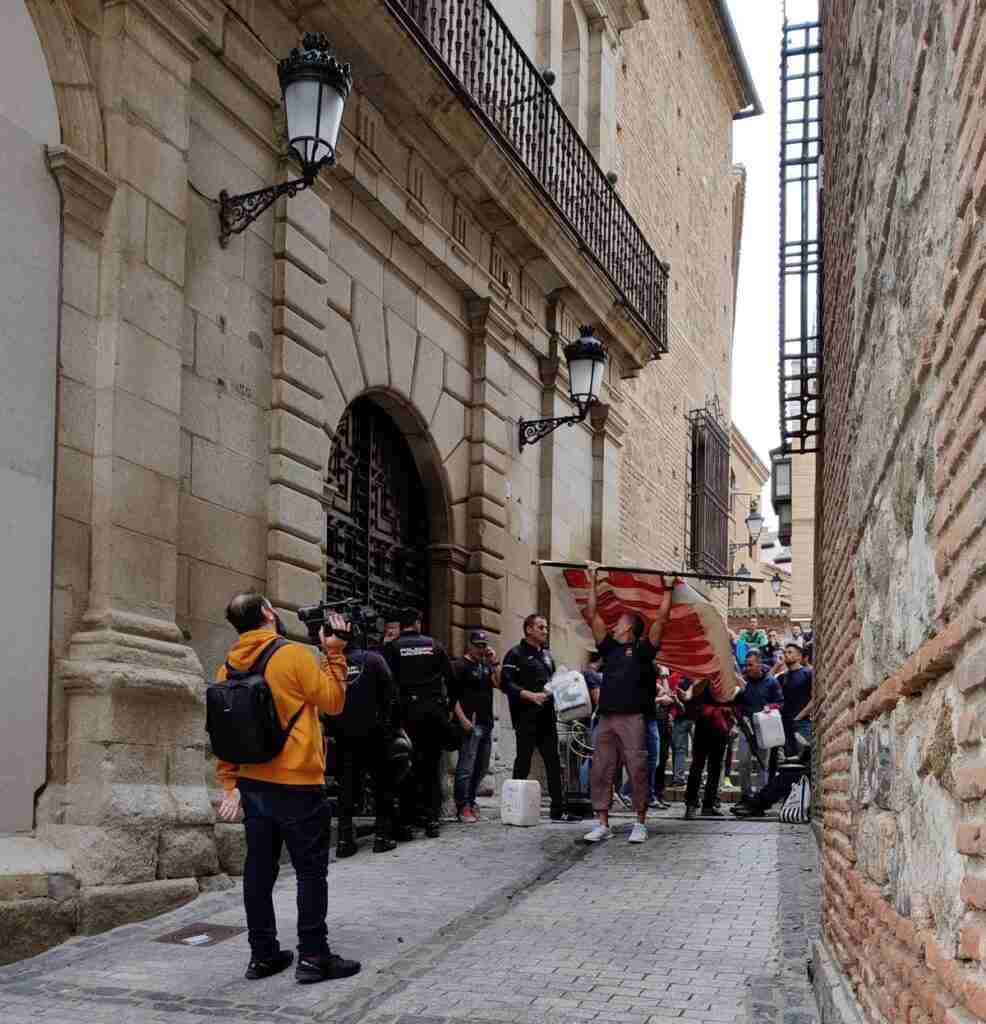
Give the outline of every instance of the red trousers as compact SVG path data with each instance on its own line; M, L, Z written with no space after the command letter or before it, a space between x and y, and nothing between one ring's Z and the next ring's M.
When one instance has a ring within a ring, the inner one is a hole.
M612 786L614 774L621 758L630 776L634 809L639 814L646 813L649 794L644 716L639 714L608 714L600 716L594 747L590 781L593 810L598 811L608 811L612 798Z

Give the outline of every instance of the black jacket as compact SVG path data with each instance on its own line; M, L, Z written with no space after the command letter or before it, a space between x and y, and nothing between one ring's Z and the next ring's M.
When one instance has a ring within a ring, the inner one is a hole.
M412 631L403 631L399 637L384 646L384 656L393 676L400 701L404 702L412 698L422 699L445 700L452 687L451 664L446 650L432 637Z
M529 714L535 714L540 710L554 714L553 705L550 701L541 707L521 699L520 694L522 690L533 692L543 692L545 685L551 678L555 671L555 663L551 652L546 648L539 649L523 639L519 644L511 648L503 660L501 667L501 688L508 697L512 718Z
M395 690L393 676L384 658L378 653L360 648L346 650L348 666L346 702L341 714L327 719L330 733L341 739L360 739L389 733L393 730Z

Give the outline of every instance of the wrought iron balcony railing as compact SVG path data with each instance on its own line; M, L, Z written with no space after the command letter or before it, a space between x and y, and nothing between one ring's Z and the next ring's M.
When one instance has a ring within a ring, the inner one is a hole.
M620 294L628 312L646 332L657 356L668 351L668 266L660 260L540 74L488 0L387 0L388 6L407 27L485 125L505 143L577 237L581 245Z

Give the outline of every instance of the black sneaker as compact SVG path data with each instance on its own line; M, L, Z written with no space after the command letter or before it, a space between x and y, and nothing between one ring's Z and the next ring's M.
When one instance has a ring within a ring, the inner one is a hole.
M568 812L550 812L550 820L554 822L570 823L571 822L578 822L583 820L581 816Z
M695 820L698 816L698 808L687 804L684 817L685 820Z
M408 825L397 826L393 829L392 838L398 842L406 842L413 841L415 837L414 831L412 827Z
M722 811L715 807L703 808L701 812L701 817L714 817L721 818L725 816Z
M731 808L731 813L737 817L744 818L761 817L765 817L765 812L754 803L740 803Z
M244 977L249 980L258 980L276 975L291 965L293 961L293 952L281 950L273 958L267 959L251 959Z
M425 834L427 838L439 838L441 830L439 822L435 821L427 822L424 827Z
M316 957L300 956L295 971L296 981L301 984L311 984L329 980L335 980L353 976L360 972L361 968L360 962L343 958L335 954L329 953Z
M344 859L354 856L358 851L358 846L354 838L348 838L340 839L337 843L335 852L337 859Z
M391 851L397 848L397 842L382 835L380 835L375 838L373 846L373 853L382 853Z

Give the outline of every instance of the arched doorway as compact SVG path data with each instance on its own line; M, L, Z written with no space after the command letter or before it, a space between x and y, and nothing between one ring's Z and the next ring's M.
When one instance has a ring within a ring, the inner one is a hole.
M360 397L350 405L339 424L328 465L327 551L327 600L353 598L370 607L385 621L406 606L418 607L428 617L430 602L429 519L426 493L406 436L386 411L370 397Z

